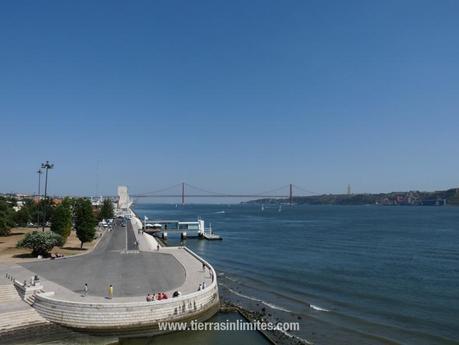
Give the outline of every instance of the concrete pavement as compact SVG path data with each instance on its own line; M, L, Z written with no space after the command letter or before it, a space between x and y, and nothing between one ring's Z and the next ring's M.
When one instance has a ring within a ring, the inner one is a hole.
M96 248L90 253L74 257L53 260L45 259L40 261L25 263L21 265L7 265L0 268L0 274L7 272L14 275L18 281L29 280L35 273L39 276L46 292L55 292L55 298L66 300L84 302L131 302L144 300L146 294L162 291L171 295L173 291L178 290L185 294L197 291L199 284L205 281L208 286L212 281L208 270L203 271L201 262L184 249L175 247L161 247L159 252L156 248L156 240L148 234L138 234L138 225L134 222L128 222L127 228L117 224L113 230L104 234ZM111 301L107 299L109 283L114 286L114 297ZM84 283L88 283L89 289L86 297L81 297L81 291ZM136 241L139 247L133 246Z
M127 228L117 224L112 231L106 233L97 247L93 252L73 258L50 260L21 264L24 268L75 293L80 293L84 283L88 283L90 296L106 297L109 284L114 285L114 296L121 297L144 296L149 292L168 291L179 287L185 282L185 269L174 256L169 254L148 252L126 253L126 249L131 251L138 248L133 244L136 240L131 224Z
M50 321L72 328L119 330L122 325L128 330L146 327L150 331L152 326L165 317L181 319L189 317L206 319L218 310L218 287L212 277L210 268L203 268L204 261L191 251L177 247L162 247L157 251L157 241L152 236L138 232L141 223L134 217L127 227L115 226L113 231L105 232L95 249L89 254L53 260L45 259L20 265L0 265L0 286L3 296L0 300L0 334L37 325L45 325ZM28 280L36 273L40 278L40 290L44 292L25 299L29 304L33 303L34 309L18 298L11 281L5 278L5 272L19 281ZM177 290L183 293L181 297L151 304L145 302L146 293L164 291L170 296ZM109 283L114 285L114 299L106 299ZM89 290L87 296L82 296L81 292L84 282L88 282ZM208 289L197 292L199 284L205 281Z

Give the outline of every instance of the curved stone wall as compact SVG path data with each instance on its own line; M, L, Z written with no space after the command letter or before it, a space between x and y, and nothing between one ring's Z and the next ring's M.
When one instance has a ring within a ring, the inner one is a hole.
M213 278L211 284L203 290L186 295L161 301L122 303L85 303L65 301L54 298L48 294L36 294L33 306L40 314L48 320L66 327L93 332L134 332L147 330L154 333L158 331L158 322L170 321L205 320L217 312L219 308L219 300L218 289L215 271L212 266L189 249L184 248L210 269Z

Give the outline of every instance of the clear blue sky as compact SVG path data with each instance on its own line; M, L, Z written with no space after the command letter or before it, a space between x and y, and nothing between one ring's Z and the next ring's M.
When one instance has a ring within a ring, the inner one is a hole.
M372 192L415 189L430 190L459 186L459 1L453 1L175 1L2 1L0 5L0 95L1 153L0 191L35 192L37 181L35 170L47 159L55 163L50 179L50 194L95 194L99 171L98 193L114 193L117 184L127 184L133 192L149 191L184 181L216 191L247 192L268 190L291 182L317 192L345 192L347 184L351 184L354 192Z

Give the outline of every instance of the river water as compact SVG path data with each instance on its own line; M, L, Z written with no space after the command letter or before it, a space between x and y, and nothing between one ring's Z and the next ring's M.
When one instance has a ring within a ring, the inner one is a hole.
M459 344L459 208L449 207L311 206L283 206L281 211L275 205L265 206L263 212L259 205L171 205L139 204L134 208L140 216L146 215L151 219L169 219L192 220L202 217L224 241L187 240L186 245L208 260L218 271L221 295L229 296L248 309L264 308L267 314L281 321L295 321L300 323L300 331L291 333L316 344L397 344L434 345ZM142 339L120 341L122 345L153 344L265 344L266 340L257 333L229 333L221 332L193 333L188 332ZM118 340L64 333L38 341L44 344L118 344ZM219 314L214 319L238 318L234 315ZM169 243L179 243L179 238L170 234ZM26 344L39 343L34 338L20 343Z
M239 345L269 345L270 343L262 334L253 330L247 331L213 331L209 330L197 331L187 331L177 332L151 337L140 337L122 338L106 336L96 336L76 332L60 327L43 328L38 331L32 331L27 336L16 339L10 339L4 342L0 341L2 345L76 345L154 345L158 344L165 345L196 345L200 344ZM226 324L230 322L236 323L245 321L238 313L218 313L208 321L213 323Z
M139 204L134 209L141 216L147 215L150 219L170 219L193 220L200 216L225 240L219 241L187 240L186 245L211 262L219 273L221 283L242 301L263 306L282 320L299 320L301 328L297 335L308 340L324 344L459 344L459 208L447 207L314 206L283 206L282 210L273 205L261 209L259 205L167 205ZM178 238L170 238L169 242L179 242Z

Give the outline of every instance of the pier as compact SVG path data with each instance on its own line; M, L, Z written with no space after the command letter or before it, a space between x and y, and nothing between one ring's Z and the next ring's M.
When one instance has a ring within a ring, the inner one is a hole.
M212 228L210 227L206 229L204 220L200 219L196 221L163 220L150 220L146 217L144 217L143 226L143 231L152 235L160 237L166 241L168 237L168 233L180 233L181 239L192 238L196 238L210 240L223 240L219 235L213 233Z
M111 231L106 230L97 246L91 253L55 260L44 259L18 265L0 266L0 274L5 277L15 277L7 281L8 290L24 292L20 297L25 308L31 305L34 313L44 322L50 322L80 331L94 333L127 334L157 334L159 321L169 321L205 320L217 312L219 307L219 298L216 272L210 264L186 247L161 247L154 237L141 231L142 223L129 208L129 203L120 211L130 218L125 227L121 222L116 223ZM164 292L169 298L162 300L146 301L146 294ZM30 293L26 293L30 279L36 274L39 278L39 287ZM84 283L88 283L88 294L84 295L82 290ZM108 286L113 284L113 297L108 295ZM181 294L177 297L172 297L177 290ZM203 281L206 287L198 290ZM0 319L2 311L0 307Z

